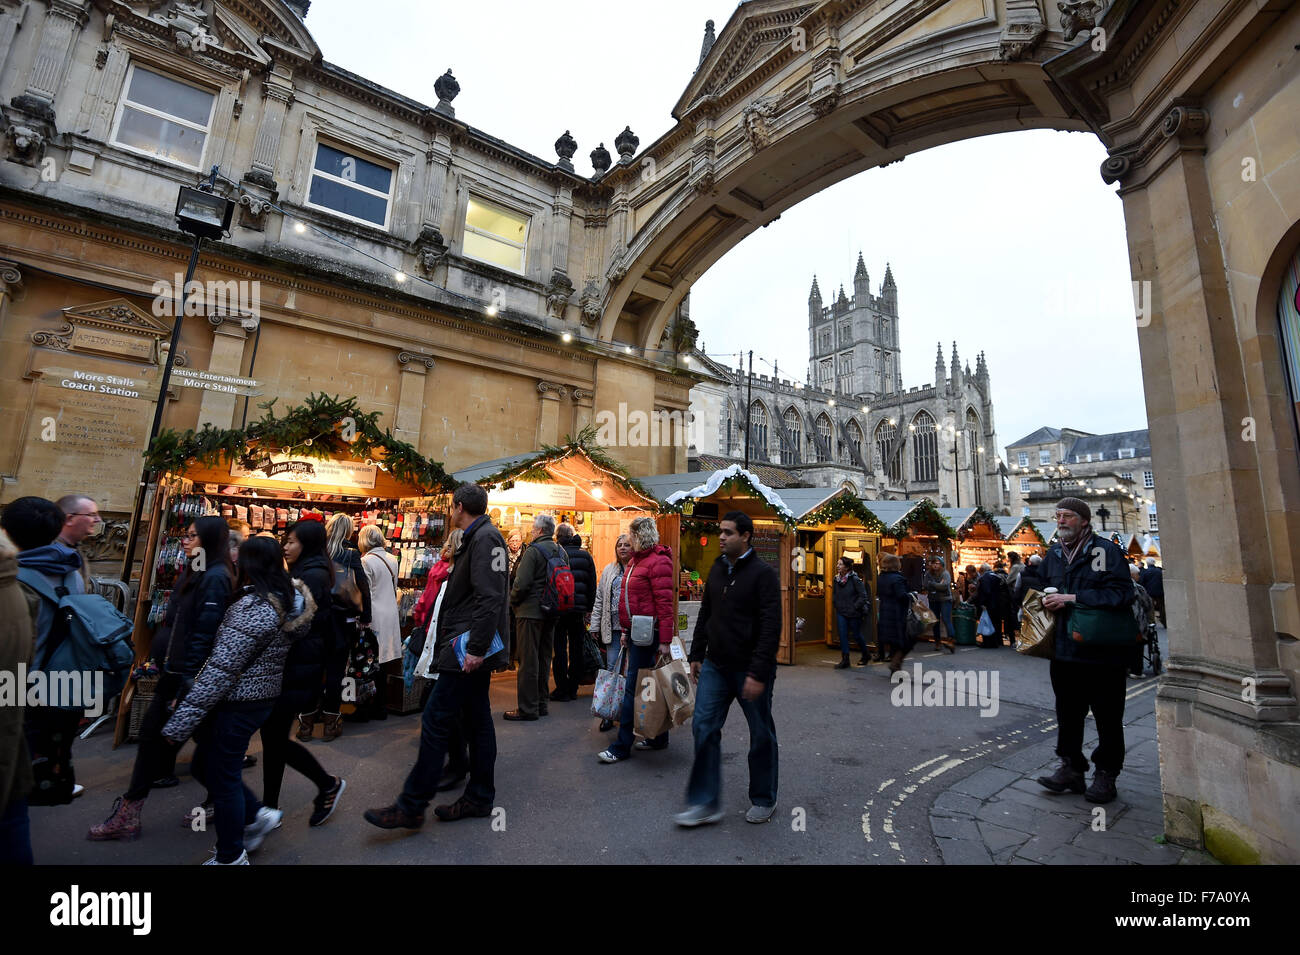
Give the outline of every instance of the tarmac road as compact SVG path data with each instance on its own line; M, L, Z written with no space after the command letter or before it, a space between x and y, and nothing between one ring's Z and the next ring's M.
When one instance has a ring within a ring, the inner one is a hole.
M940 863L927 810L945 787L1025 745L1042 741L1055 724L1046 661L1023 657L1009 648L991 651L965 646L949 656L922 642L904 666L997 673L998 712L982 717L978 706L894 706L887 671L881 666L835 671L838 655L817 647L800 649L798 666L778 668L773 712L780 743L780 791L778 811L768 825L747 825L747 730L738 706L733 707L723 734L723 823L684 831L669 820L681 808L691 757L689 725L674 731L668 750L635 754L628 762L604 766L594 756L612 740L590 716L590 687L576 703L551 703L551 716L534 723L506 723L499 714L514 705L514 680L497 678L492 691L498 745L496 818L439 823L430 812L423 830L384 832L364 823L362 810L392 802L415 756L419 731L418 714L367 724L347 724L341 739L308 744L327 770L345 776L348 785L335 816L323 828L308 827L313 787L289 769L282 799L284 823L253 856L253 864L608 863ZM38 864L195 864L206 860L216 835L181 828L180 818L201 800L202 790L186 775L178 788L154 791L145 807L143 836L134 843L92 843L84 837L88 827L104 818L127 782L136 749L130 743L113 752L106 730L74 747L74 766L88 792L69 806L32 808L33 847ZM1155 692L1135 692L1151 680L1130 680L1129 717L1153 705ZM261 791L261 764L244 774L254 792Z

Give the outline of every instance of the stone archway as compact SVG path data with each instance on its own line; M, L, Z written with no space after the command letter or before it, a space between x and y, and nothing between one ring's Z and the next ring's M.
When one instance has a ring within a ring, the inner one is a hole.
M1294 638L1300 627L1300 531L1289 515L1300 511L1300 463L1293 411L1279 401L1275 261L1300 221L1300 145L1294 138L1294 102L1300 98L1300 7L1292 0L1113 0L755 0L736 9L673 110L676 125L639 156L630 155L598 183L608 211L605 244L588 252L586 300L600 310L598 338L655 348L692 283L734 245L799 201L857 172L904 159L911 152L973 136L1032 128L1092 131L1110 151L1100 175L1117 185L1125 216L1153 458L1161 482L1161 530L1172 657L1157 700L1166 832L1172 840L1209 846L1228 859L1300 862L1300 816L1279 817L1275 807L1300 803L1300 657ZM1058 196L1006 196L1008 215L1068 213L1069 183Z

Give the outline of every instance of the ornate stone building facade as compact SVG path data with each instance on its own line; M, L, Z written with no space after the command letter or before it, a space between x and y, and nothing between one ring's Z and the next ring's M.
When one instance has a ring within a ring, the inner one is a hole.
M430 82L435 105L425 106L324 61L304 20L308 4L266 0L168 0L128 4L107 0L0 0L0 249L4 281L0 299L0 411L8 424L0 468L0 500L98 485L105 511L129 510L154 399L77 394L58 385L71 367L155 386L172 313L161 314L157 282L174 288L185 269L190 239L176 229L177 192L217 168L216 192L239 204L229 235L204 247L178 348L179 363L197 372L254 380L261 397L292 405L313 390L355 396L403 438L449 469L538 447L580 430L604 407L684 414L692 375L674 365L673 340L689 348L685 326L665 329L663 351L614 335L598 344L591 329L601 313L600 289L623 241L621 212L611 207L609 153L593 152L593 177L575 171L573 136L560 135L554 162L532 156L463 122L451 104L461 89L450 70ZM230 426L261 413L233 392L178 387L173 381L165 427ZM685 468L685 446L615 448L615 453L640 473ZM41 440L42 420L67 421L74 396L78 426L56 443ZM638 138L628 129L617 136L618 163L630 163ZM241 293L217 297L213 285Z
M842 287L829 305L824 305L816 277L808 301L809 360L807 381L783 379L776 373L753 376L699 356L701 364L714 378L696 385L691 394L698 452L744 460L747 404L751 461L779 465L808 485L846 486L867 497L885 499L927 496L948 506L980 504L998 513L1006 506L994 421L989 372L983 354L978 354L974 371L962 362L954 342L950 362L937 352L933 384L903 388L900 368L898 288L889 265L876 295L871 293L867 268L860 254L853 281L854 295L850 299Z

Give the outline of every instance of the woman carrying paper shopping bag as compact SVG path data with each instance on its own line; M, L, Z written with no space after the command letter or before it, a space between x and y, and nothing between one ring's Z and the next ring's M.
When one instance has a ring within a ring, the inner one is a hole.
M673 602L675 584L671 551L659 542L658 529L653 519L644 517L632 521L629 529L634 550L624 574L619 603L620 619L623 631L621 641L628 651L628 669L617 741L597 756L602 763L615 763L628 759L633 748L634 700L639 681L637 676L639 669L652 667L667 660L674 629ZM668 746L668 732L663 732L654 738L636 741L635 748L642 750L661 750Z
M620 534L615 543L616 560L607 565L602 571L598 583L591 616L592 629L599 635L599 641L605 653L606 668L613 671L623 648L623 626L620 613L620 602L624 572L633 550L631 539L628 534ZM600 724L600 732L612 729L615 719L603 718Z

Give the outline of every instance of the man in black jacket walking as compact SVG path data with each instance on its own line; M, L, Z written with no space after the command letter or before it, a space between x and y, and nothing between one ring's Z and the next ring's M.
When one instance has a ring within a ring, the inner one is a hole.
M452 498L452 524L464 531L440 610L435 648L438 677L423 714L419 755L394 806L367 810L363 817L376 827L417 829L424 823L424 812L438 788L450 739L455 735L456 720L463 718L470 756L470 775L464 794L452 804L436 806L434 812L442 822L491 815L494 799L495 735L489 700L490 674L508 666L509 613L506 598L508 559L504 539L486 515L487 493L479 484L461 484Z
M721 732L732 701L738 698L749 727L749 792L751 807L745 818L750 823L767 823L776 808L778 781L778 745L772 714L773 687L782 620L779 598L779 574L752 549L753 522L746 514L734 510L721 519L719 536L722 552L710 570L689 656L693 680L697 683L693 728L695 754L687 792L687 809L673 817L680 826L691 827L720 821L721 759Z
M1129 607L1135 595L1124 554L1116 544L1092 533L1090 507L1078 498L1063 498L1056 506L1057 538L1038 569L1043 585L1058 590L1045 596L1043 606L1056 614L1054 657L1049 667L1058 721L1057 753L1062 763L1053 775L1040 777L1037 781L1051 792L1085 792L1084 776L1089 764L1082 751L1085 719L1090 708L1096 722L1099 743L1093 754L1095 774L1085 794L1089 802L1106 803L1116 798L1115 780L1122 768L1125 750L1123 723L1127 671L1132 645L1097 645L1073 640L1072 618L1075 606L1116 609Z
M555 625L553 674L556 688L549 696L552 701L576 701L582 673L587 624L594 602L596 590L596 573L593 560L589 553L581 547L581 541L572 525L563 522L557 527L556 540L568 555L570 568L574 579L574 610L559 614Z
M1140 571L1137 581L1147 592L1152 599L1162 627L1167 625L1166 620L1162 568L1155 566L1155 558L1149 556L1146 560L1146 567Z

